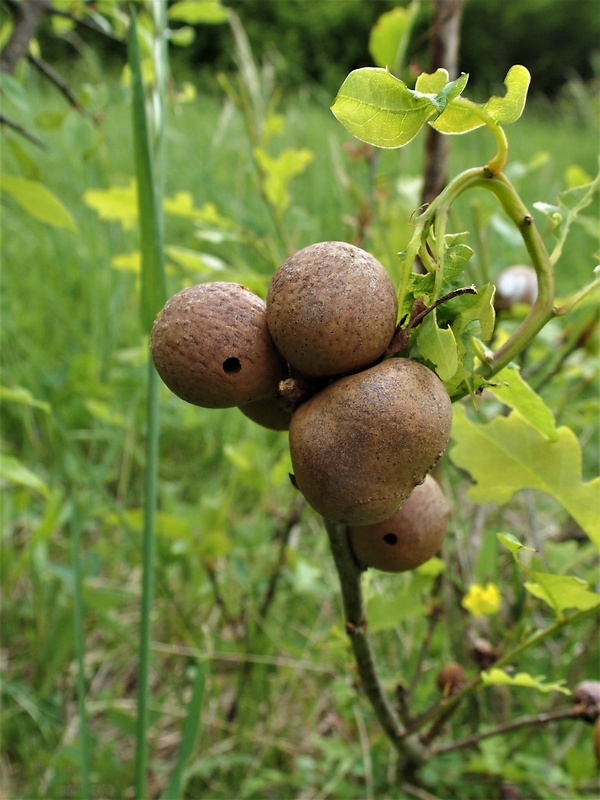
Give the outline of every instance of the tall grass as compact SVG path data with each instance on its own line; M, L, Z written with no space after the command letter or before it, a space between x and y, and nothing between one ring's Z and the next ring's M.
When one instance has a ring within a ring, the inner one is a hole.
M147 339L139 327L139 276L111 265L113 257L137 249L137 230L102 221L82 200L85 190L124 184L135 173L127 92L110 85L101 128L69 111L58 130L43 132L49 150L32 153L44 181L74 212L78 234L48 228L10 205L3 210L2 297L2 384L29 392L2 404L2 445L41 480L41 490L13 482L2 485L3 691L3 751L0 774L5 794L12 797L131 797L136 783L137 699L147 677L147 797L365 797L401 797L393 787L395 759L359 696L346 639L339 627L340 603L320 521L304 508L298 514L284 435L255 427L236 410L206 411L185 405L157 385L161 422L152 609L146 607L147 676L140 669L138 642L139 610L149 562L141 557L146 429ZM167 121L165 195L189 190L198 209L207 201L258 237L272 236L269 217L257 199L241 119L223 100L200 95L194 103L173 108ZM350 143L328 111L325 100L308 94L285 102L285 133L274 145L312 148L316 160L295 182L287 222L298 247L316 240L353 238L359 201L369 187L369 165L343 150ZM552 201L572 163L594 172L596 140L591 128L579 128L575 152L573 122L547 110L527 115L509 133L512 163L521 165L525 201ZM410 617L375 638L387 688L410 682L417 668L413 701L418 708L434 695L436 663L452 654L469 659L455 596L461 586L444 587L447 631L435 630L428 660L419 663L419 645L430 629L423 617ZM421 147L418 141L405 150L381 155L375 192L380 221L374 221L365 244L387 257L406 235L416 193L407 180L420 174ZM222 275L234 280L253 272L264 288L271 268L246 242L200 241L192 221L166 217L165 241L223 258L224 272L168 272L168 294L185 283ZM480 520L449 471L441 474L456 509L447 557L455 574L466 579L477 568L512 581L512 570L488 541L476 557L463 546ZM568 793L569 766L576 758L583 779L594 769L585 731L559 724L529 744L534 774L553 752ZM594 634L593 624L536 653L532 673L553 675L558 657L569 684L590 673L592 655L577 640ZM509 510L486 509L485 530L510 529L526 538L531 525L556 532L556 508L521 496ZM495 270L520 255L495 221L493 208L465 205L452 225L463 230L479 212L493 246ZM582 230L558 279L563 290L578 284L590 265L590 240ZM484 135L453 141L452 172L487 160L490 144ZM451 753L429 769L448 795L463 788L460 756ZM410 589L410 577L369 576L366 597ZM59 99L31 79L31 107L64 111ZM469 726L470 713L490 720L507 698L481 699L457 724ZM474 797L490 797L491 768L472 789ZM514 712L531 713L537 700L515 694ZM590 413L580 411L578 432L584 437L595 430ZM275 594L263 614L272 575L282 562L284 566ZM14 173L20 169L13 150L2 148L3 168ZM522 738L516 747L515 770L527 771ZM552 156L537 167L526 167L543 150Z

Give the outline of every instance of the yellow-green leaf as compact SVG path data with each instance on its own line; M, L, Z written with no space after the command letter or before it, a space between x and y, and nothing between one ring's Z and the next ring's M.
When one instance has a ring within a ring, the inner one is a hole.
M107 189L89 189L84 194L84 202L96 211L101 219L109 221L119 221L125 230L133 229L137 223L138 214L136 181L132 178L126 186L111 186Z
M600 605L600 595L590 590L587 582L574 576L558 575L533 571L529 574L536 580L525 582L525 587L531 594L547 603L559 615L564 610L570 608L581 610L587 610Z
M521 416L535 429L552 442L556 440L557 436L554 417L551 410L522 377L518 369L511 366L503 369L496 375L492 384L488 385L487 389L503 403L514 410Z
M48 486L42 479L15 457L1 452L0 457L0 477L11 482L27 487L42 494L47 498L50 494Z
M363 68L351 72L343 83L331 108L332 112L351 134L368 143L383 148L397 148L405 145L413 139L428 119L437 114L429 96L417 96L401 81L390 74L387 70L378 68Z
M180 0L172 5L168 11L168 19L184 22L190 25L203 24L218 24L227 22L229 18L229 11L217 0Z
M477 503L496 502L500 504L507 503L516 491L526 488L538 489L551 495L569 512L596 545L600 548L599 510L600 506L600 477L585 483L582 479L582 459L580 445L572 430L563 426L556 429L556 437L551 441L533 427L521 416L513 411L508 417L498 416L485 425L468 419L464 406L454 403L452 436L454 443L449 455L456 465L470 473L475 481L468 494Z
M505 79L506 93L503 97L494 96L488 100L484 107L486 112L498 123L511 123L519 120L524 108L530 82L530 73L524 66L514 65L508 72Z
M49 225L77 231L77 226L71 214L59 199L45 185L40 182L14 176L0 175L0 190L10 195L14 201L33 217Z
M314 159L314 154L308 149L296 149L288 148L284 150L276 157L271 156L261 148L256 148L255 156L264 174L264 188L269 201L282 212L288 207L290 200L287 188L291 179L305 170L306 166Z
M569 696L572 693L564 686L565 680L561 680L549 683L545 683L545 676L534 677L527 673L521 672L514 675L510 675L503 670L498 668L493 668L488 671L482 671L480 675L484 685L510 685L531 688L544 692L557 691Z

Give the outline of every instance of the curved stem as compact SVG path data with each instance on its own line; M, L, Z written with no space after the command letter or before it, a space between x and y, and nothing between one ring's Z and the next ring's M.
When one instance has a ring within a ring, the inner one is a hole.
M511 336L495 353L484 361L477 372L482 380L488 380L518 355L556 313L554 307L554 275L549 255L531 214L508 179L502 174L491 174L487 167L466 170L449 183L447 187L417 219L416 223L421 227L425 236L439 214L444 219L452 202L462 193L473 188L483 188L492 192L521 235L537 276L537 297L528 314ZM469 391L462 388L451 397L457 401Z
M504 130L485 110L482 106L464 97L457 97L452 102L452 106L463 108L472 114L480 118L483 124L485 124L495 138L497 147L497 153L486 163L486 168L491 175L498 175L504 167L508 158L508 142Z

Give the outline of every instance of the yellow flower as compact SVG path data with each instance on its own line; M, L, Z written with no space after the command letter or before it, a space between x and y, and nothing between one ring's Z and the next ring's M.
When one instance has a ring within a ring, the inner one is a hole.
M467 593L463 598L462 605L467 611L475 616L488 615L494 614L499 611L501 602L501 596L499 591L495 584L488 582L485 587L478 584L472 584Z

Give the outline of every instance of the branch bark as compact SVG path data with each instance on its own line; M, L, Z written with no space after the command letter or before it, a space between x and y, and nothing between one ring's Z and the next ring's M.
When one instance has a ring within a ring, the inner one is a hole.
M19 3L14 0L5 0L13 16L14 22L14 28L0 55L0 72L12 73L16 67L18 61L28 53L30 41L35 35L44 16L49 10L50 6L47 0L23 0Z
M431 55L431 72L441 68L448 70L450 80L457 78L460 34L460 25L463 0L434 0L434 10L431 31L430 51ZM423 204L428 204L440 193L446 184L448 172L449 138L428 127L425 149L424 180L421 200Z

